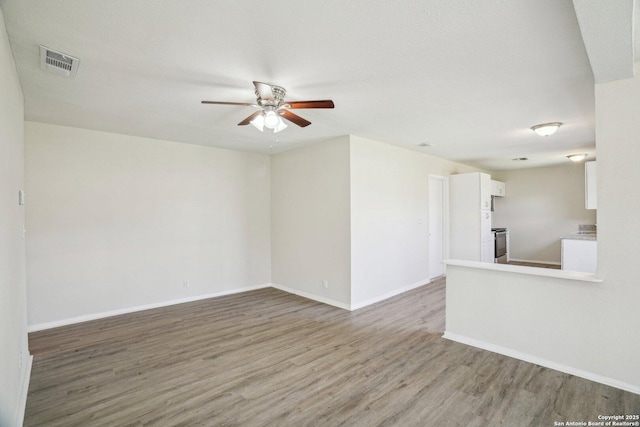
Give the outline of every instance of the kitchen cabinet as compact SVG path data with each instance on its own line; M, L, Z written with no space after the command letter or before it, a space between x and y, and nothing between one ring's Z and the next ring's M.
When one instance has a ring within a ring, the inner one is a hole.
M588 162L585 162L585 205L586 209L597 209L597 204L596 165L596 161L592 161Z
M491 195L493 196L504 197L506 194L506 186L504 182L493 180L491 180Z
M466 260L489 262L494 262L494 253L493 236L491 232L491 224L492 214L490 210L491 190L491 182L490 175L482 173L469 173L450 176L450 254L452 258Z
M597 242L595 239L589 240L563 238L561 241L561 266L562 270L583 272L590 273L595 273L597 265Z

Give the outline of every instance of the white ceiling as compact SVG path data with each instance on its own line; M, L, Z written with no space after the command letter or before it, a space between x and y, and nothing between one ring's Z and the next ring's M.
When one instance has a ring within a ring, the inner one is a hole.
M567 154L584 152L594 156L594 79L571 0L461 0L341 1L230 0L210 1L124 0L0 0L24 92L26 120L263 153L276 153L340 135L353 134L493 170L565 163ZM235 125L254 111L249 107L202 105L201 100L255 102L252 80L278 84L287 88L287 100L333 99L335 110L295 110L314 124L303 129L293 125L279 134L261 133L251 126ZM41 44L79 58L80 68L74 81L39 69L39 48ZM543 139L528 128L551 120L565 123L555 135ZM529 162L513 162L514 157L529 157ZM416 147L421 143L435 144L428 148Z

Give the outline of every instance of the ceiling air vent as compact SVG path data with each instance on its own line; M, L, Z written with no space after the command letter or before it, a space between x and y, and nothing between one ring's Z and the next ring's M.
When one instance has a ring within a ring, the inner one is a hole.
M79 59L43 46L40 46L40 64L42 69L60 75L70 78L75 78L79 64Z

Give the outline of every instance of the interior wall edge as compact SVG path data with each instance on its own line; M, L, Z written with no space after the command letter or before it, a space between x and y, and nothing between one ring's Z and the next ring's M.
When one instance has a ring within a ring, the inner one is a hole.
M318 302L330 305L339 308L350 311L352 310L352 306L343 302L311 293L304 291L296 289L283 285L276 283L271 283L270 286L276 289L295 295Z
M357 310L374 304L385 300L409 291L423 286L426 286L432 283L432 281L428 279L424 279L419 281L400 288L398 288L386 293L364 301L354 303L353 300L351 306L351 310Z
M90 321L136 312L175 305L190 302L213 298L245 292L271 287L269 283L245 287L239 288L201 295L166 301L113 310L70 318L36 324L28 326L28 332L35 332Z
M22 380L19 392L19 402L18 400L19 407L17 408L16 415L15 426L22 426L24 421L30 380L33 363L33 355L29 355L26 360L26 362Z
M551 369L579 377L640 395L640 387L635 385L604 376L572 367L567 365L561 364L529 354L476 339L445 330L443 338L463 344L500 354L530 363L536 364Z
M28 326L28 332L36 332L79 323L107 318L115 316L137 312L207 299L268 288L273 288L291 294L346 310L351 311L357 310L388 299L401 294L420 287L430 285L432 281L425 279L371 299L354 304L348 304L318 295L296 289L277 283L268 283L219 292L205 295L201 295L185 298L157 303L149 304L87 315L32 325Z

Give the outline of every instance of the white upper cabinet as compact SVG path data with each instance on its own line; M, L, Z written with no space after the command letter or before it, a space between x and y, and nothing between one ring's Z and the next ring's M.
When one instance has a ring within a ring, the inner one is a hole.
M592 161L588 162L585 162L585 205L586 209L597 209L597 202L596 179L596 161Z
M491 195L493 196L497 196L502 197L506 195L506 187L504 182L497 181L495 180L491 180Z

